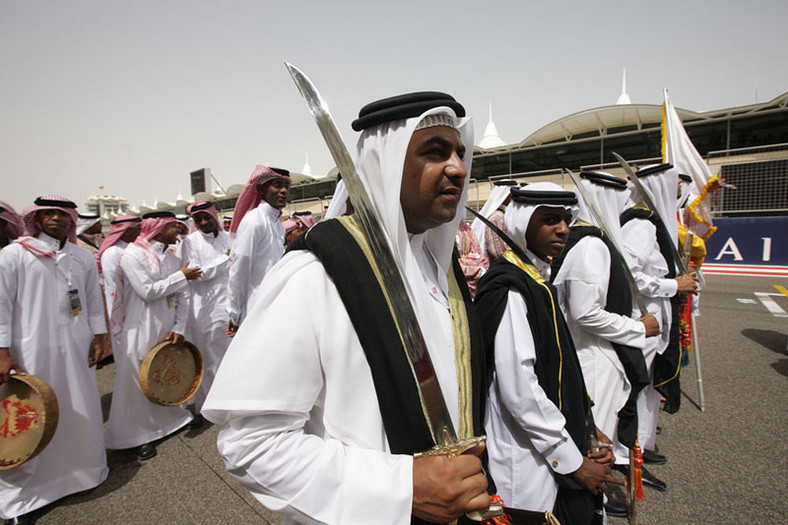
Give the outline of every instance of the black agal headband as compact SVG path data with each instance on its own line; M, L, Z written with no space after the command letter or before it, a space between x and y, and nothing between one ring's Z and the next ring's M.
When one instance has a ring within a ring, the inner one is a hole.
M511 192L512 200L517 203L524 204L543 205L566 206L572 206L577 204L577 197L572 191L549 191L529 190L525 188L512 187Z
M669 163L662 163L664 164L659 164L642 168L637 170L636 174L638 177L642 177L661 173L670 169L673 168L673 165Z
M77 204L71 201L65 200L56 200L40 197L34 200L34 204L38 206L46 206L55 207L77 209Z
M174 218L176 217L174 213L170 211L156 211L147 213L142 216L143 219L158 218Z
M627 185L627 180L605 173L588 171L584 171L580 173L580 177L590 181L591 182L598 185L614 189L618 191L622 191L626 189Z
M458 117L464 117L466 113L464 107L451 96L440 92L426 91L404 94L379 100L366 105L359 111L359 118L352 122L352 130L359 131L380 124L419 116L429 109L444 106L451 108Z

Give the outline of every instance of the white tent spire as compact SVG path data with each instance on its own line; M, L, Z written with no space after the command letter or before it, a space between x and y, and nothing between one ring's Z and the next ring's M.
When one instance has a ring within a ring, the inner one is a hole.
M482 140L478 144L478 146L485 149L505 146L506 144L501 138L493 121L492 114L492 105L490 101L489 106L489 121L485 129Z
M626 69L623 70L622 85L622 90L621 94L618 98L616 104L618 105L631 104L631 100L626 92Z
M308 159L308 153L305 153L305 162L301 171L302 174L311 176L313 175L311 166L310 165Z

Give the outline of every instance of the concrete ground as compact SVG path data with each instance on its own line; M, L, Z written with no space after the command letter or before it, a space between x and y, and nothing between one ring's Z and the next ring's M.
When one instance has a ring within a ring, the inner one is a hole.
M788 312L788 298L773 285L788 287L788 279L769 277L734 277L709 275L707 288L702 295L699 328L706 411L699 411L695 361L682 374L684 397L681 411L675 415L661 414L662 435L658 438L659 450L669 458L667 464L651 468L653 473L668 483L668 490L662 494L646 487L646 501L640 505L638 524L647 525L674 523L701 524L788 523L788 508L786 484L788 465L788 410L784 405L788 388L788 316L780 317L779 311ZM207 425L197 431L181 431L158 444L158 456L141 464L132 451L110 451L108 456L111 469L108 480L90 493L68 497L34 514L37 524L129 524L163 522L169 525L200 523L280 523L279 517L261 506L226 472L214 445L219 428ZM115 366L109 366L98 372L103 405L108 410ZM611 525L623 525L627 520L611 517ZM778 309L766 309L770 299Z

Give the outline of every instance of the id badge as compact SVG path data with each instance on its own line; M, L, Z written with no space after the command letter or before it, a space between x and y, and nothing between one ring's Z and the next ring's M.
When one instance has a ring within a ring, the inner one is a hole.
M81 312L82 308L80 299L78 293L78 289L72 289L67 292L72 316L76 317Z
M177 298L175 294L171 294L167 296L167 301L169 309L170 308L175 308L177 303Z

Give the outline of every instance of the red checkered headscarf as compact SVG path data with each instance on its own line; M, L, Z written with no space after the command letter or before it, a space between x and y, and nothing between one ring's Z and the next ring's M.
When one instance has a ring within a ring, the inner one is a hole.
M0 217L5 223L2 227L9 242L15 239L23 234L24 227L23 225L22 218L17 214L12 206L3 201L0 201Z
M315 218L311 212L295 212L290 218L301 223L304 228L309 228L317 222Z
M243 218L248 211L257 207L262 200L262 195L258 188L271 180L278 178L284 180L290 188L291 180L288 171L282 169L269 167L261 165L257 165L249 180L240 194L236 202L230 227L230 232L235 234Z
M169 216L148 217L143 219L141 225L141 233L135 241L135 244L139 245L144 248L147 248L148 242L162 232L165 227L169 224L177 221L174 215Z
M33 205L29 206L23 210L23 214L24 235L36 238L42 231L41 226L36 219L37 212L43 210L58 210L66 213L72 218L72 223L68 231L68 241L76 244L76 231L78 219L77 205L72 201L64 197L57 195L46 195L37 198Z
M212 202L208 201L199 201L188 206L186 210L193 220L193 231L199 229L196 224L196 220L194 220L195 215L199 213L205 213L211 216L217 226L219 231L224 231L222 223L219 219L217 212Z
M98 252L98 258L100 262L101 257L106 250L117 243L118 240L130 229L140 226L141 218L133 215L120 215L111 222L112 226L110 231L102 242Z
M153 252L149 241L161 233L166 226L177 221L174 214L170 212L153 212L144 216L141 225L141 232L133 244L143 249L144 258L144 262L155 278L159 279L163 277L161 270L161 262Z

